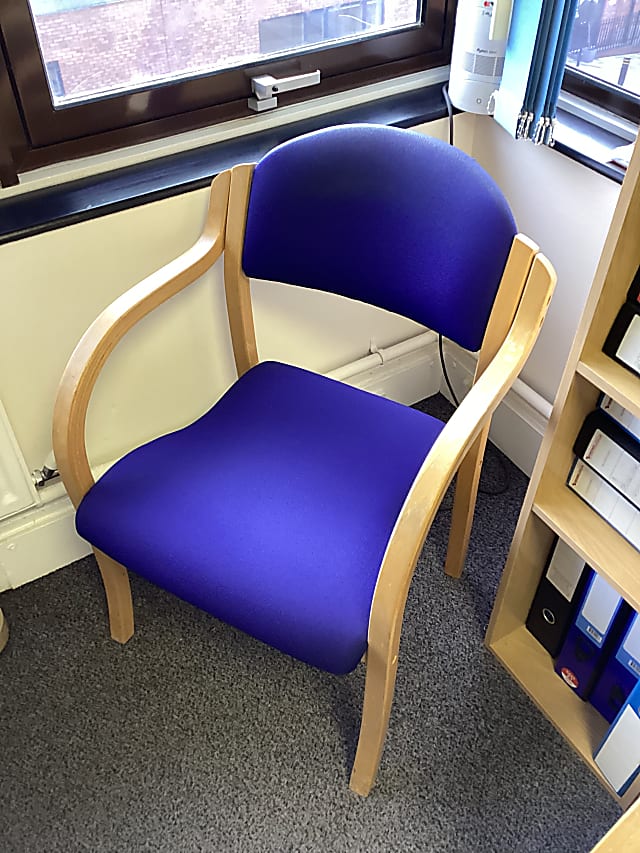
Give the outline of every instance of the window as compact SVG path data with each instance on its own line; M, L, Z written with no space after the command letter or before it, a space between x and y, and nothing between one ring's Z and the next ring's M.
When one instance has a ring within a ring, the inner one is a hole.
M563 88L568 91L602 106L637 123L640 118L640 0L580 0L576 12Z
M10 172L9 163L19 172L40 165L158 137L250 113L247 106L253 76L266 73L282 77L321 69L321 86L282 96L284 104L448 63L453 23L453 5L445 0L347 0L322 4L322 0L221 0L215 4L197 0L0 0L0 127L8 129L0 143L0 174Z
M283 51L287 52L308 45L320 44L326 41L348 37L381 28L384 24L384 0L361 0L361 2L350 2L259 20L259 36L261 53L271 54ZM397 25L406 17L405 23L415 24L415 9L403 9L403 4L391 1L390 5Z
M54 102L64 99L65 93L64 85L61 74L59 61L55 60L45 62L45 69L52 98Z

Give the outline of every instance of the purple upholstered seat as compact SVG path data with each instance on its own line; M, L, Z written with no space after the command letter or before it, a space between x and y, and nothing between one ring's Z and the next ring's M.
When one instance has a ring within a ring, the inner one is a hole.
M247 372L210 411L191 426L136 449L111 468L85 496L76 514L79 533L128 568L203 609L279 649L325 670L340 674L354 669L366 649L369 613L377 575L389 535L413 479L442 426L440 421L410 408L295 367L267 361Z
M355 668L367 646L368 621L378 572L393 527L413 480L443 424L419 412L299 369L270 361L250 369L209 412L191 426L135 450L113 467L84 497L76 514L79 533L116 561L227 622L306 662L338 674ZM251 185L242 264L248 276L330 291L405 315L476 351L479 347L516 229L509 207L492 179L468 156L422 134L379 126L349 125L312 133L281 145L257 163Z

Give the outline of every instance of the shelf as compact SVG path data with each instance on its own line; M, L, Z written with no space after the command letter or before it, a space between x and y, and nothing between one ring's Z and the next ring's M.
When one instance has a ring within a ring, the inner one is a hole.
M538 490L532 511L568 544L594 569L614 586L633 608L640 611L640 553L565 484L548 475L542 481Z
M573 447L585 418L597 405L602 391L629 412L640 419L640 379L602 352L602 347L640 263L640 148L636 146L621 190L604 247L562 377L547 430L536 461L491 616L485 643L621 806L626 809L640 794L640 775L622 798L616 797L591 758L609 725L589 704L581 701L554 671L552 658L527 630L524 624L546 563L555 533L616 589L634 609L640 612L640 552L565 484L575 458ZM610 850L635 849L632 835L623 826Z
M570 744L613 797L626 809L640 792L640 776L622 798L618 797L604 779L592 758L593 752L603 738L609 725L593 707L576 696L553 670L553 661L545 650L522 625L510 634L490 645L490 649L560 733Z
M594 352L585 355L582 360L577 363L576 372L610 396L617 402L637 417L640 417L640 379L628 370L614 361L602 352Z

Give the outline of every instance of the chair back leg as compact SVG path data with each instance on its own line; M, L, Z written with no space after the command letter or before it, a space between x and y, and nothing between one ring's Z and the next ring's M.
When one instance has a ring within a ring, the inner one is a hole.
M472 526L483 459L489 432L489 424L487 424L470 447L465 458L460 465L457 473L447 553L445 563L445 574L457 578L461 575L466 557Z
M124 645L134 633L134 619L130 584L127 569L102 552L93 548L103 582L107 603L111 638Z

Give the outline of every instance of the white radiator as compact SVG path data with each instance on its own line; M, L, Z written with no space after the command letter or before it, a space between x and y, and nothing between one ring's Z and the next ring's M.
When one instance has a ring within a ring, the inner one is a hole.
M0 521L5 518L32 506L38 502L37 494L34 487L28 470L3 407L0 402Z

